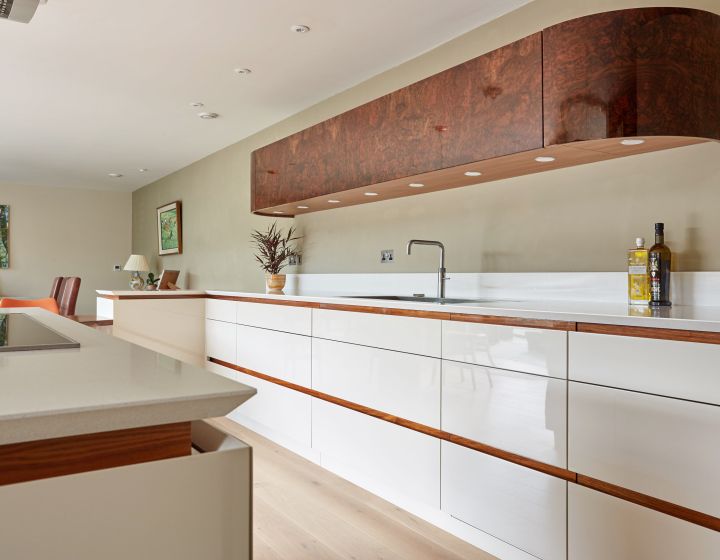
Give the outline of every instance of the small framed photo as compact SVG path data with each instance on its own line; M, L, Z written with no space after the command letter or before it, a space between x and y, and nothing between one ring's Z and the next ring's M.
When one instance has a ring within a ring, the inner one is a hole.
M180 271L176 270L163 270L160 276L158 290L174 290L178 289L177 284L178 276L179 278Z
M176 201L157 208L157 221L158 237L159 255L182 254L182 226L181 201Z

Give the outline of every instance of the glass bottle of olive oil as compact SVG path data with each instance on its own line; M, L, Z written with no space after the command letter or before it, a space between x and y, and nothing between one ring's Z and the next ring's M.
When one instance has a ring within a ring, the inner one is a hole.
M664 242L664 223L655 223L655 244L649 249L650 291L650 306L671 306L670 295L671 261L672 256L671 251Z
M641 237L635 239L636 247L628 250L628 296L630 305L647 305L650 300L649 250L644 247L645 239Z

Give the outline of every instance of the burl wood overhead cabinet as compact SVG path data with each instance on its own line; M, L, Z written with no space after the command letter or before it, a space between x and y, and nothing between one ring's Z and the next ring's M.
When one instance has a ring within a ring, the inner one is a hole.
M252 154L252 211L258 214L286 216L457 187L712 140L720 140L720 15L686 8L642 8L601 13L561 23L384 96L259 149Z

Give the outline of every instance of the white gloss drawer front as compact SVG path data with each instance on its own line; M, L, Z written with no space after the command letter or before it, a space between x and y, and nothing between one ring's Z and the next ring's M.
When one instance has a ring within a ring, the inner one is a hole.
M442 357L446 359L497 368L562 378L567 378L567 335L566 331L529 328L455 321L442 321Z
M569 377L574 380L720 405L720 384L718 375L720 360L720 345L622 336L571 332L569 336Z
M321 338L435 357L441 357L441 320L356 312L350 312L320 309L313 309L313 336Z
M440 405L441 365L440 359L314 338L312 352L313 389L436 428L440 428Z
M560 560L566 558L566 499L567 483L563 480L478 452L444 441L442 445L442 511L543 560Z
M205 300L205 315L207 319L232 323L236 323L236 307L237 303L234 301L209 298Z
M569 389L569 470L712 515L720 518L720 407L615 389L571 382Z
M246 302L237 302L237 310L236 323L243 325L257 327L310 336L311 332L311 309L306 307Z
M236 324L207 319L205 323L206 356L222 360L223 361L234 364L236 360Z
M342 472L345 477L373 491L391 492L436 508L440 508L440 441L424 434L342 407L317 399L313 399L312 443L313 449L321 452L321 465L336 472Z
M442 364L442 430L546 463L566 468L567 405L567 382L561 379L501 370L444 360Z
M237 352L236 365L309 388L311 384L311 352L312 342L310 337L292 334L259 328L237 325Z
M570 484L568 496L568 560L717 560L720 556L720 533L581 486Z

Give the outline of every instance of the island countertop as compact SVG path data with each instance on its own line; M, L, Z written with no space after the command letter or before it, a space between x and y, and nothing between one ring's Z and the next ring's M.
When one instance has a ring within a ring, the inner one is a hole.
M189 421L225 415L254 395L257 390L205 370L102 333L70 320L39 309L5 309L5 313L26 313L48 327L80 343L78 349L66 349L7 352L0 355L0 445L91 433Z

